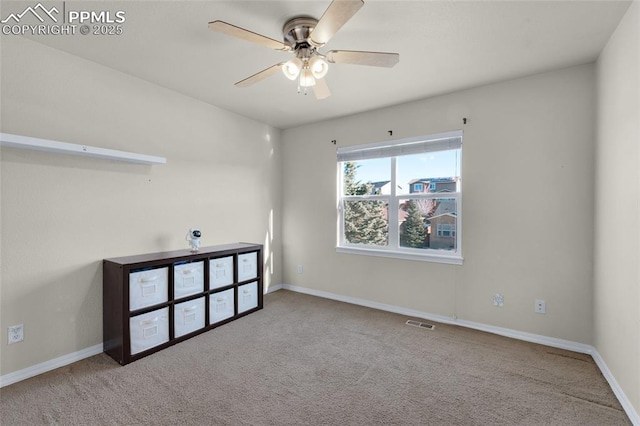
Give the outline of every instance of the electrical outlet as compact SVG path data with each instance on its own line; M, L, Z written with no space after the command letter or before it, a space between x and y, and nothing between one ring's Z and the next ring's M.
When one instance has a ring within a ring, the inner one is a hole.
M537 299L535 301L534 313L546 314L546 302L543 300Z
M493 302L494 306L501 307L505 306L504 305L504 297L503 295L499 293L495 293L493 297Z
M20 342L24 340L24 326L25 325L21 324L20 325L16 325L14 326L8 327L8 344L12 344Z
M297 266L297 274L303 274L304 268L303 269L303 265L300 264L298 265Z

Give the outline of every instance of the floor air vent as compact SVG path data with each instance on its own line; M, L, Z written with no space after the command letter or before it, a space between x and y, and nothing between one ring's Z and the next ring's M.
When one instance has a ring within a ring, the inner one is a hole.
M427 329L432 330L435 328L435 325L430 324L412 320L407 320L406 324L409 325L413 326Z

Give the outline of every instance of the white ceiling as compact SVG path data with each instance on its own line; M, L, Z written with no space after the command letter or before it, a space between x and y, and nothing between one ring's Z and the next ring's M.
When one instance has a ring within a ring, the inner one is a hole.
M207 22L220 19L278 40L282 39L281 28L288 19L300 15L320 17L331 1L209 1L67 2L67 6L75 9L125 11L124 35L117 36L31 37L37 41L209 103L282 129L428 97L507 79L594 61L629 6L629 1L385 1L369 0L322 50L362 50L396 52L400 54L400 63L391 69L339 64L332 64L326 79L333 95L325 100L316 100L312 93L306 96L297 93L297 85L279 73L248 88L235 88L234 83L265 68L289 58L291 53L277 51L208 30Z

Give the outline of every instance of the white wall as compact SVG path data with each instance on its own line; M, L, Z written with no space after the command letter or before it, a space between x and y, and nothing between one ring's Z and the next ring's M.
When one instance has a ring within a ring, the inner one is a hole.
M596 224L595 247L594 302L594 344L637 412L640 413L640 61L640 3L634 2L601 54L597 64L598 126L597 134L595 220Z
M190 227L199 226L203 232L203 246L239 241L267 244L265 285L281 282L280 205L280 131L104 67L18 37L2 37L2 132L18 134L167 157L168 165L144 166L117 162L3 148L1 164L2 225L1 322L1 375L102 343L102 258L186 248L185 234ZM26 340L18 344L6 346L6 326L24 323Z
M592 343L593 171L595 101L593 65L584 65L459 92L439 97L283 131L283 219L284 283L312 289L442 315L588 344ZM332 140L343 146L386 140L391 129L394 139L464 129L462 172L463 186L463 266L458 266L336 253L336 153ZM548 314L534 314L535 298L546 299ZM496 291L505 295L504 308L493 307L492 298ZM295 273L298 263L304 266L304 274ZM469 123L463 126L462 117L468 117Z

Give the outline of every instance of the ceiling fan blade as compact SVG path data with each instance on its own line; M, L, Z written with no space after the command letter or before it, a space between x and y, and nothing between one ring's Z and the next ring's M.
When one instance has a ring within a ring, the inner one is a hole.
M260 81L278 72L283 64L284 63L278 63L255 74L247 78L236 83L235 84L236 87L247 87Z
M384 67L390 68L396 65L399 61L399 53L393 53L378 52L356 51L331 50L326 55L327 61L331 63L340 63L371 66Z
M230 24L223 21L218 20L209 23L208 25L209 29L242 39L254 43L277 50L290 50L290 47L279 41Z
M319 100L324 99L330 96L331 94L325 79L321 78L316 80L316 84L313 87L315 98Z
M313 30L309 38L312 44L318 47L324 46L343 25L364 5L364 0L333 0L320 19Z

